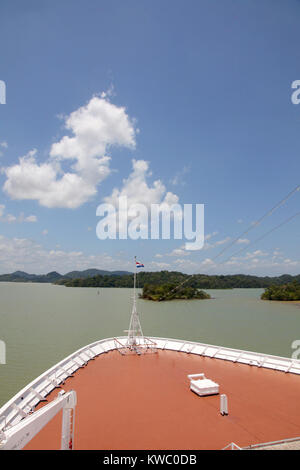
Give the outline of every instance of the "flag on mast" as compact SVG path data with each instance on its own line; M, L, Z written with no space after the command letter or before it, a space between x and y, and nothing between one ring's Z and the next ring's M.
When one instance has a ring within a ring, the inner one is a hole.
M140 268L144 267L144 264L141 263L136 261L136 268Z

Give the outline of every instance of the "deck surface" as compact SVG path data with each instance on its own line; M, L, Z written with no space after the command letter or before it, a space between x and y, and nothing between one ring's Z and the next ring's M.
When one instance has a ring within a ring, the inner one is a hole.
M243 447L252 444L273 441L300 436L300 376L292 374L185 353L160 350L157 354L121 356L116 350L99 356L66 380L63 390L76 390L78 403L76 408L74 449L103 449L107 450L168 449L221 449L231 442ZM229 416L221 416L219 409L220 395L200 397L190 391L187 374L203 373L209 378L220 385L220 394L225 393L228 398ZM27 445L25 449L59 449L61 433L61 412ZM57 396L59 389L55 389L48 397L48 402Z

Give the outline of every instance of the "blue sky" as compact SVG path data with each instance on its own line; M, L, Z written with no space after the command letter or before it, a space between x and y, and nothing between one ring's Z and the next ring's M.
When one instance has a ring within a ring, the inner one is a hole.
M236 273L265 274L299 273L300 262L299 251L300 218L296 218L251 247L251 242L298 211L300 192L296 193L259 227L255 228L214 263L213 257L299 184L300 107L291 102L291 83L300 78L300 2L296 0L217 0L161 1L127 0L123 1L69 0L45 2L12 0L0 2L0 79L5 81L7 89L6 104L0 106L0 186L0 273L21 269L30 272L66 271L93 267L108 269L131 269L134 254L151 270L174 269L186 272ZM96 209L99 204L113 199L113 190L126 195L130 181L137 186L135 202L164 200L168 192L181 203L205 204L205 227L206 243L203 250L190 252L183 249L184 240L99 240L96 236ZM106 129L103 136L89 128L91 115ZM222 264L223 260L243 247L243 253ZM160 191L153 191L158 180Z

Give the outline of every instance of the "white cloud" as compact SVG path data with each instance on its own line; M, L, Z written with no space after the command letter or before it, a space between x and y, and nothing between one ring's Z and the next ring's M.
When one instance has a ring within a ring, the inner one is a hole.
M298 274L300 266L300 260L283 257L279 260L277 257L275 260L272 252L268 253L262 250L256 250L239 257L235 256L223 262L215 262L213 258L207 258L197 261L194 255L193 259L181 257L173 259L169 257L170 263L169 269L178 269L184 272L193 273L205 273L209 275L218 274L241 274L239 273L258 275L265 275L274 276L286 273L294 274ZM170 256L168 255L161 255L158 257Z
M185 247L185 245L183 245L178 248L173 249L171 252L167 253L164 255L160 254L156 254L155 257L159 258L163 258L164 256L177 257L183 256L183 257L192 255L191 254L191 252L186 250Z
M186 257L191 255L191 251L189 251L185 250L185 245L183 245L178 248L173 249L172 251L163 255L164 254L156 254L155 257L160 258L167 256L178 257ZM219 232L215 231L214 232L206 234L205 237L205 243L203 249L204 250L212 249L213 248L220 244L224 243L230 239L229 237L223 240L218 241L213 244L208 242L208 240L209 240L216 236Z
M96 193L96 188L80 176L74 173L66 173L59 179L57 179L57 171L52 163L48 163L38 164L35 159L36 151L34 150L19 159L19 164L17 164L5 169L7 179L4 185L4 191L13 199L17 199L22 200L27 199L38 200L41 205L48 207L61 207L74 208L78 207L85 202Z
M274 256L273 252L269 253L262 250L256 250L251 252L247 252L246 255L238 257L233 257L224 263L217 266L219 272L227 272L226 266L230 266L234 267L234 272L240 272L257 274L261 273L261 275L279 275L284 273L291 272L291 268L295 268L299 269L300 265L300 261L296 260L291 260L290 258L286 258ZM293 273L297 274L297 271Z
M4 142L0 142L0 148L6 149L7 147L8 149L8 145L7 142L3 141ZM2 157L4 153L1 151L0 152L0 157Z
M80 251L67 251L60 249L48 250L39 244L31 240L23 238L7 238L0 235L0 258L1 272L6 273L21 270L31 273L43 274L54 270L64 274L69 271L74 270L81 270L90 268L94 268L112 270L113 265L113 270L124 269L132 270L132 263L127 263L121 260L113 258L105 253L94 255L86 255Z
M245 259L258 258L256 257L267 256L268 254L268 253L261 250L256 250L252 252L247 252L246 257L245 255Z
M37 216L33 215L26 216L22 213L21 213L18 218L18 222L22 223L23 222L33 223L37 222Z
M91 268L95 268L111 270L126 270L132 271L132 262L128 261L128 254L120 253L113 258L105 253L93 255L88 255L80 251L66 251L58 245L53 249L46 249L35 241L23 238L14 238L10 239L0 235L0 264L2 273L20 270L35 273L44 273L55 270L63 274L72 270L81 270ZM146 270L180 270L184 272L213 274L244 273L266 275L279 275L285 273L298 274L300 266L300 260L285 257L282 262L274 261L269 256L261 256L257 253L250 261L246 256L242 258L232 258L224 264L215 263L210 257L198 262L194 259L182 258L168 258L169 263L160 259L156 261L148 261L144 258Z
M207 258L201 262L201 265L206 266L210 266L210 267L215 265L215 264L212 259L208 258Z
M123 184L122 189L114 188L110 196L104 197L104 202L113 205L117 213L119 206L119 198L127 197L127 214L128 220L132 220L138 214L130 209L134 204L141 204L149 210L152 204L158 204L170 206L178 203L178 196L171 192L168 192L162 181L158 180L154 181L152 185L147 182L147 178L151 176L149 169L149 163L143 160L132 160L132 164L133 168L131 173L128 178L123 180Z
M167 192L163 183L159 180L154 181L152 187L148 185L146 180L151 174L149 171L149 163L143 160L132 160L133 171L128 178L123 180L123 186L121 190L115 188L110 196L104 198L104 202L112 204L117 207L119 197L127 196L128 206L139 203L148 207L152 204L156 204L165 203L169 205L178 203L178 196L170 192Z
M150 263L149 264L150 268L165 270L169 269L171 265L168 263L158 262L154 262L154 261Z
M170 184L174 185L175 186L179 185L184 186L185 184L184 175L186 175L190 170L190 166L184 166L182 170L180 172L176 173L174 177L170 180Z
M215 241L215 246L223 245L224 244L231 240L231 237L227 237L224 239L220 240L216 242Z
M248 239L241 239L241 238L237 240L236 243L239 244L246 244L250 243L250 240Z
M213 243L209 243L208 240L209 240L217 235L219 233L216 231L214 232L205 236L205 241L203 249L204 250L212 249L220 245L222 245L228 242L231 238L229 237L216 241Z
M205 240L208 240L212 238L218 234L218 232L216 231L213 232L205 235Z
M9 223L16 222L17 220L17 219L14 215L10 214L8 214L3 220L8 222Z
M126 112L125 108L116 106L104 98L93 97L87 105L82 107L70 114L65 121L65 126L67 130L73 132L72 136L65 136L58 142L53 144L50 153L51 157L55 157L59 160L75 159L74 169L85 179L96 184L103 178L103 164L102 160L111 146L122 146L130 148L135 148L135 132L134 125L130 120Z
M192 252L185 250L185 245L183 245L178 248L173 249L172 251L163 255L164 254L158 254L160 253L155 254L155 258L174 257L178 257L182 256L183 257L190 256ZM173 263L180 263L180 259L179 258Z
M109 166L110 158L107 154L112 146L135 148L135 124L128 116L124 107L119 107L111 103L104 97L94 96L86 105L78 109L65 118L65 128L72 135L64 135L60 141L53 143L50 152L50 157L46 162L38 163L36 149L31 150L28 154L19 159L19 163L7 168L3 169L6 179L3 189L12 199L26 199L37 200L42 206L51 207L77 208L89 200L97 191L97 187L111 172ZM68 162L72 165L70 170L65 170L61 167L63 162Z
M15 215L9 214L5 215L5 205L0 205L0 222L6 222L10 223L17 222L21 223L26 222L31 222L29 223L37 222L37 218L35 215L25 216L22 212L17 218Z
M111 84L106 92L102 92L101 94L101 98L103 98L115 96L114 86L115 85Z
M174 262L176 269L180 269L184 271L184 272L198 269L199 265L199 264L187 259L183 258L179 258L174 261Z
M37 217L35 215L32 215L25 217L24 221L27 222L33 223L37 222Z
M46 229L45 228L42 232L42 235L46 236L48 234L48 230Z
M168 254L168 256L190 256L192 252L185 250L185 245L184 245L179 248L174 249L171 253Z

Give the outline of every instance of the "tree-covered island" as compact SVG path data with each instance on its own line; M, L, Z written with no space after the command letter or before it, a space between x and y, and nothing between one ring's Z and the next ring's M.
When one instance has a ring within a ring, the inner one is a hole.
M291 283L279 286L273 285L266 288L264 293L261 295L261 299L266 300L289 301L300 301L300 282L293 282Z
M180 299L188 300L197 299L209 299L212 297L205 292L194 287L179 287L174 284L167 283L165 284L157 285L149 284L145 284L143 288L142 294L139 295L140 298L155 301L160 301L167 300L165 301Z

